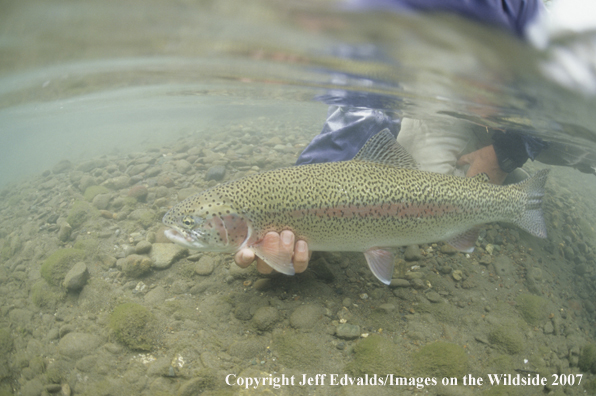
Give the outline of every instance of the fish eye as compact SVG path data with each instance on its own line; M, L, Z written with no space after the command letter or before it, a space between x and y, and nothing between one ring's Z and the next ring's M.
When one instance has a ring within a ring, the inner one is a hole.
M193 225L194 225L195 221L194 220L191 216L185 216L184 218L183 216L182 222L184 225L189 227Z

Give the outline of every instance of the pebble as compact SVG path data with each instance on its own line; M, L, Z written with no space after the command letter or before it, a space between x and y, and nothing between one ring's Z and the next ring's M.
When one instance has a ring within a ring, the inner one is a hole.
M118 190L123 189L129 186L130 184L131 178L125 175L124 175L109 179L101 184L104 186L110 189L114 190Z
M92 203L97 209L101 210L105 210L108 206L111 199L111 198L110 194L98 194L93 198Z
M128 170L126 173L130 176L135 176L141 173L151 166L148 164L137 164L139 165L135 165L128 169Z
M136 199L141 202L145 202L146 199L149 192L147 187L143 185L136 185L132 187L131 187L128 192L127 194L128 196Z
M209 181L210 180L220 181L224 178L226 170L225 166L220 165L216 165L209 168L206 174L205 179L205 180Z
M383 304L381 304L378 308L386 313L389 313L395 310L396 308L397 307L393 304L387 303Z
M65 242L69 239L72 231L72 227L68 223L64 222L60 227L59 233L58 234L58 238L60 241Z
M426 298L433 303L439 303L443 301L442 297L436 292L432 291L431 291L427 293L426 294Z
M73 332L75 330L74 326L70 325L65 325L59 328L59 338L63 338L65 336L69 333Z
M82 289L85 285L89 277L89 273L85 263L83 262L78 262L68 271L65 277L63 282L63 286L69 290L76 291Z
M252 319L253 323L257 329L262 331L266 331L272 328L274 324L278 321L279 315L277 309L273 307L260 307L254 314Z
M145 302L150 305L159 305L163 303L167 296L167 294L165 290L162 286L158 286L156 287L145 294L144 299Z
M452 276L454 280L459 281L463 279L463 272L460 270L455 270L452 272Z
M195 273L201 276L207 276L211 274L213 272L215 264L215 259L212 257L207 255L203 255L199 260L195 266Z
M449 254L452 255L458 253L458 250L452 246L448 244L443 244L440 249L441 253L445 254Z
M153 267L157 269L165 269L171 266L175 262L188 254L188 249L176 244L170 243L156 243L152 245L150 257L153 262Z
M272 285L271 279L267 278L261 278L255 281L253 286L256 290L263 291L269 289Z
M343 339L349 340L356 339L360 337L360 326L346 323L341 323L336 328L336 337Z
M404 257L406 261L417 261L422 259L423 258L422 254L418 245L408 245L405 250Z
M544 334L552 334L554 333L554 329L553 325L550 321L546 323L543 330L544 332Z
M151 270L152 266L152 260L148 257L136 254L132 254L123 259L121 268L123 273L128 276L133 278L137 278L142 276L146 274Z
M78 359L91 354L101 343L101 338L95 335L77 332L70 332L63 337L58 344L58 350L60 354L73 359Z
M137 243L135 247L135 253L140 255L142 254L146 254L150 252L152 245L150 242L143 240Z
M185 174L189 172L192 168L192 165L186 160L180 160L175 162L176 170L180 173Z
M323 315L323 310L321 306L314 304L307 304L299 306L291 315L290 318L290 325L297 329L310 329L314 327L316 323L320 320Z
M246 268L242 268L238 266L235 264L231 264L229 269L229 273L232 278L233 276L233 279L245 279L251 276L257 275L257 271L254 265L250 265L250 266Z
M389 286L392 287L410 287L411 285L409 281L405 279L397 278L396 279L392 279Z

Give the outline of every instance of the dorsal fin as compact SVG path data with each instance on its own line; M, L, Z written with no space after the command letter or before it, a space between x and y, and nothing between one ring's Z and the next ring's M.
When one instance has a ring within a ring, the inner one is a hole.
M414 159L396 140L387 127L379 132L367 141L363 148L357 154L353 160L355 161L370 162L404 168L414 169L418 169L418 164Z

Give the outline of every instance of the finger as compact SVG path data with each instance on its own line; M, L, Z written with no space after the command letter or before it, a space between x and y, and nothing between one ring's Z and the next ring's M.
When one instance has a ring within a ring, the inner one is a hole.
M269 274L273 272L274 271L272 267L271 267L262 260L263 259L257 258L257 263L256 267L259 273L260 272L262 274Z
M472 159L470 155L468 154L461 156L457 161L456 165L459 166L467 165L472 163Z
M255 256L253 251L249 249L242 249L235 254L234 259L237 265L243 268L247 267L255 260Z
M280 245L280 249L287 250L285 251L293 252L294 248L294 240L295 238L294 233L288 230L284 230L280 235L281 244Z
M293 262L294 269L296 273L301 273L305 271L308 266L308 262L310 258L310 254L308 250L308 246L306 242L302 240L296 241L294 253Z

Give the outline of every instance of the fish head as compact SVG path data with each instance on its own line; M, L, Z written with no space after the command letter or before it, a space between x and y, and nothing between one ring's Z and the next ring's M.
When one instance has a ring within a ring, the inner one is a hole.
M173 242L191 249L204 251L233 253L239 250L245 243L250 233L250 228L247 219L236 211L230 203L207 191L190 197L176 205L166 213L162 220L165 225L171 228L165 232L166 237Z

